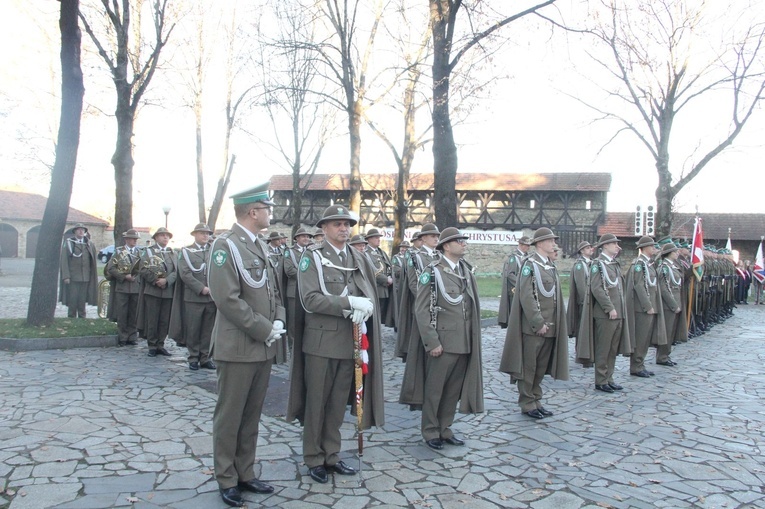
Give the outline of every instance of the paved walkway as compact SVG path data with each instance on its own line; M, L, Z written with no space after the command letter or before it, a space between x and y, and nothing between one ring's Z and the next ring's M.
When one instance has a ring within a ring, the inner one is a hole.
M765 507L765 456L763 446L765 379L765 307L744 306L726 323L676 349L672 357L680 364L675 368L655 367L656 376L648 380L628 376L628 359L618 358L616 380L626 391L611 395L593 391L593 372L572 363L570 382L545 381L546 407L556 415L540 421L530 420L518 412L515 387L497 369L505 332L494 326L484 330L484 374L487 411L483 415L459 417L454 429L468 444L432 452L419 439L419 415L396 403L404 365L391 357L394 341L391 331L385 334L386 426L365 433L363 484L355 477L334 476L326 486L312 482L302 461L300 428L282 419L287 372L285 365L275 366L267 413L262 420L258 451L258 476L276 487L274 495L245 494L249 507L360 509L366 507L460 508L529 507L536 509L595 507L727 507ZM5 481L0 508L223 508L212 473L211 417L215 402L213 372L187 370L182 349L171 347L172 358L147 358L145 345L136 347L14 353L0 352L0 481ZM349 416L344 427L344 459L356 466L353 420ZM0 288L0 310L7 304L5 288Z

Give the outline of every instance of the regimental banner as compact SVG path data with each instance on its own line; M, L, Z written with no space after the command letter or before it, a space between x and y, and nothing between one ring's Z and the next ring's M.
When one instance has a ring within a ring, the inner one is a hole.
M695 221L691 253L691 263L693 267L693 273L699 282L702 279L704 271L704 247L703 240L702 219L698 216Z
M513 231L505 230L492 230L488 231L476 230L461 230L461 233L469 237L468 242L474 244L497 245L518 244L518 241L524 234L522 230ZM394 228L386 228L380 230L383 235L383 239L389 242L393 240ZM404 238L410 242L412 235L419 229L406 229L404 233Z

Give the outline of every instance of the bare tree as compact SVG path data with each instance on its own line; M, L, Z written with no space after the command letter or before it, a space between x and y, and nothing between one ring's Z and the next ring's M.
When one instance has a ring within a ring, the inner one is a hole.
M100 0L101 8L91 6L88 14L80 9L80 19L86 31L111 74L116 93L116 108L117 134L116 147L111 162L115 171L116 196L115 205L115 226L114 231L115 245L122 243L121 233L132 226L132 206L133 202L132 183L134 162L133 155L133 131L139 105L156 71L161 53L175 25L166 26L168 0L156 0L151 6L153 41L147 44L142 35L145 28L141 22L144 6L149 4L144 0ZM92 21L105 21L104 27L93 25ZM134 15L137 23L132 24ZM144 57L145 50L149 54Z
M224 143L221 171L216 188L216 192L211 205L208 220L209 227L214 231L228 185L235 166L236 156L231 154L231 138L243 110L247 110L251 105L249 100L258 87L251 73L252 69L251 42L245 35L245 26L243 18L247 18L241 11L238 2L234 1L226 4L229 9L226 14L226 21L223 32L225 55L224 69L225 79L225 116Z
M349 208L356 213L360 213L361 193L361 125L363 121L364 102L367 89L368 72L378 28L383 14L383 0L314 0L314 6L319 12L320 17L328 23L332 36L326 40L316 43L306 42L306 45L315 51L326 69L321 71L327 79L337 84L342 100L333 95L324 96L347 114L350 149L350 195ZM359 50L358 39L362 37L359 26L360 19L369 20L370 28L362 34L367 36L364 48Z
M400 149L387 131L371 118L371 108L376 101L370 101L365 117L369 126L390 150L397 167L396 188L393 193L395 207L393 247L400 244L403 239L408 222L409 202L408 185L416 151L431 141L429 137L432 126L430 122L418 133L416 126L418 109L430 104L426 96L421 94L421 83L426 59L429 55L431 36L430 26L418 24L418 15L406 0L401 0L396 7L396 16L391 16L391 23L386 22L389 38L396 45L396 56L402 59L403 69L394 69L395 75L389 80L393 85L403 84L403 90L396 90L402 98L397 102L388 91L380 96L391 98L387 105L401 113L403 133Z
M56 149L56 158L52 173L50 191L43 217L37 250L26 323L33 326L50 325L53 321L55 312L61 242L67 219L79 146L80 126L84 92L83 76L80 62L81 34L78 24L79 0L61 0L60 12L62 93L61 112Z
M508 16L493 10L484 2L477 1L466 4L461 0L429 0L430 18L434 49L432 72L433 76L433 136L434 176L437 183L434 190L434 202L436 222L441 228L457 225L456 175L458 170L457 149L453 133L450 106L450 85L452 73L463 57L471 50L503 27L519 19L554 3L557 0L547 0ZM457 30L458 15L461 9L465 11L465 15L469 29L461 36ZM478 19L485 19L484 28L477 28Z
M670 234L674 198L688 184L718 155L731 145L755 112L765 90L765 60L762 53L765 40L765 19L756 19L756 10L738 2L718 6L735 25L725 28L719 46L709 42L716 40L710 28L721 21L703 3L671 0L648 0L621 2L615 1L602 2L606 12L601 24L586 31L603 45L605 53L589 52L594 61L605 70L612 81L598 84L614 102L601 104L582 102L597 112L600 119L615 120L620 126L606 145L620 134L627 132L635 136L655 161L658 183L655 193L657 206L656 236ZM670 166L671 133L675 133L680 112L695 109L710 118L706 127L696 123L686 124L698 141L690 153L679 159L689 164ZM728 107L722 112L710 107L723 94L727 94Z
M282 164L287 167L292 177L292 199L290 203L290 214L293 219L292 237L301 225L304 190L309 186L317 168L325 145L334 129L334 115L327 108L321 96L323 92L317 82L316 55L311 46L315 41L315 23L312 18L303 16L303 10L299 4L287 2L273 3L273 12L276 22L277 39L262 33L261 47L262 51L260 67L263 73L262 79L264 88L262 102L273 127L274 147L278 153Z

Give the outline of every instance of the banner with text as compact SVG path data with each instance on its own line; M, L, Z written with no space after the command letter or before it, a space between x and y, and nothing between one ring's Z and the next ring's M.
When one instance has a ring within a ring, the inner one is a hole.
M518 244L518 241L524 234L522 230L515 231L503 230L492 230L488 231L476 230L461 230L461 232L469 237L468 242L475 244L492 244L496 245L509 244ZM394 230L393 228L380 229L383 234L383 240L390 242L393 240ZM404 233L404 237L407 241L411 241L412 235L419 229L406 229Z

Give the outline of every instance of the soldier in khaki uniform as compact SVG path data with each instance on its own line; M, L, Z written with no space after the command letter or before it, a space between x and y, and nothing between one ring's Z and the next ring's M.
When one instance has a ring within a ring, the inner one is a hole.
M518 241L518 245L505 262L502 272L503 281L498 314L498 324L503 328L507 328L510 313L518 277L523 259L527 256L530 248L530 239L526 236L522 236Z
M614 234L603 234L596 246L602 250L600 256L592 262L590 272L590 291L592 299L590 313L584 312L585 316L590 315L594 323L593 345L592 349L595 365L595 389L609 394L624 388L614 381L615 360L618 353L629 355L632 349L626 325L625 327L626 307L624 285L621 267L616 257L620 251L619 240Z
M570 290L567 308L567 325L569 337L579 337L579 328L584 304L589 297L589 277L591 260L594 248L588 241L581 241L577 247L577 258L571 271L569 279L569 286Z
M61 285L59 298L60 302L68 307L68 318L86 318L86 304L97 305L97 290L98 278L96 269L97 257L95 247L86 235L88 230L84 225L78 223L71 230L73 236L65 238L61 251L60 262Z
M165 227L159 227L152 237L156 243L146 248L141 255L141 263L140 272L143 284L141 294L139 298L138 323L139 331L143 331L148 343L148 356L154 357L158 354L166 356L172 355L163 346L168 335L174 290L174 283L177 278L176 263L177 259L175 254L168 244L173 235Z
M283 268L286 281L286 298L288 349L292 352L294 342L295 324L295 316L297 277L299 261L303 253L308 246L312 245L312 235L305 227L300 227L293 237L294 242L293 246L285 250Z
M356 351L353 324L366 329L369 342L368 373L364 376L363 427L384 425L382 381L382 355L380 339L379 312L373 269L366 255L346 245L352 227L357 222L344 205L334 205L327 208L317 226L322 227L326 237L322 244L310 247L303 253L298 270L298 293L304 315L297 320L287 420L299 419L303 425L303 456L311 478L320 483L328 483L328 472L344 475L354 475L357 471L340 459L341 441L340 429L353 387Z
M440 254L436 249L439 240L440 232L435 224L427 223L413 237L413 247L409 252L409 257L404 272L406 280L402 285L405 289L402 291L398 321L398 330L396 350L396 355L405 361L410 348L420 348L417 341L412 341L413 335L419 340L419 334L415 315L413 311L413 306L418 290L418 280L424 269L440 258ZM402 394L408 390L402 386Z
M213 450L215 474L224 503L235 507L243 505L241 490L257 493L272 493L273 487L255 478L254 466L261 413L277 348L275 343L284 333L285 312L275 283L276 277L269 262L265 243L257 238L257 232L269 226L272 202L269 198L267 183L232 196L237 221L231 229L218 236L212 245L208 279L211 294L218 310L212 335L211 353L217 365L218 398L213 417Z
M366 251L370 258L375 274L380 311L380 319L381 323L392 328L395 324L391 302L392 292L391 287L393 283L391 261L388 255L384 250L380 248L382 234L377 228L373 228L368 231L364 237L368 244Z
M424 267L418 279L418 288L414 308L420 340L417 349L410 347L403 386L415 386L415 392L422 395L421 433L426 444L433 449L442 449L445 444L463 446L465 441L455 436L451 428L459 401L461 413L483 413L483 393L481 347L480 306L476 283L470 267L462 258L465 252L467 236L460 233L458 229L451 227L441 232L437 246L442 255L437 262Z
M656 364L671 367L678 364L670 358L672 344L676 342L686 342L688 333L686 322L686 315L682 293L684 286L684 269L678 262L679 252L678 247L673 243L665 243L661 249L661 261L657 269L664 310L664 326L666 331L667 341L666 345L657 346Z
M535 248L535 253L527 258L522 265L513 301L500 370L511 375L511 379L517 381L519 395L518 402L522 412L531 418L540 419L553 415L541 405L542 393L541 382L545 374L550 374L554 379L568 380L568 340L566 318L559 277L554 262L557 236L548 227L536 230L530 242Z
M179 346L186 346L188 351L188 364L190 370L207 369L215 369L215 365L210 355L210 346L212 331L215 320L216 308L211 296L207 278L210 253L209 237L213 233L205 223L198 223L191 233L195 240L193 244L182 248L178 256L177 264L179 277L176 279L169 334Z
M642 236L636 244L640 254L636 257L627 273L627 284L625 297L627 305L627 321L634 350L630 359L630 375L645 378L655 375L646 369L644 363L647 352L651 345L666 345L666 332L664 327L663 304L659 287L657 273L651 259L656 252L654 239L648 236Z
M140 234L132 228L122 234L125 244L117 248L104 269L105 276L111 281L110 302L108 307L109 319L116 321L118 328L118 346L136 345L138 336L137 325L137 314L141 282L139 271L140 259L140 252L136 246Z

